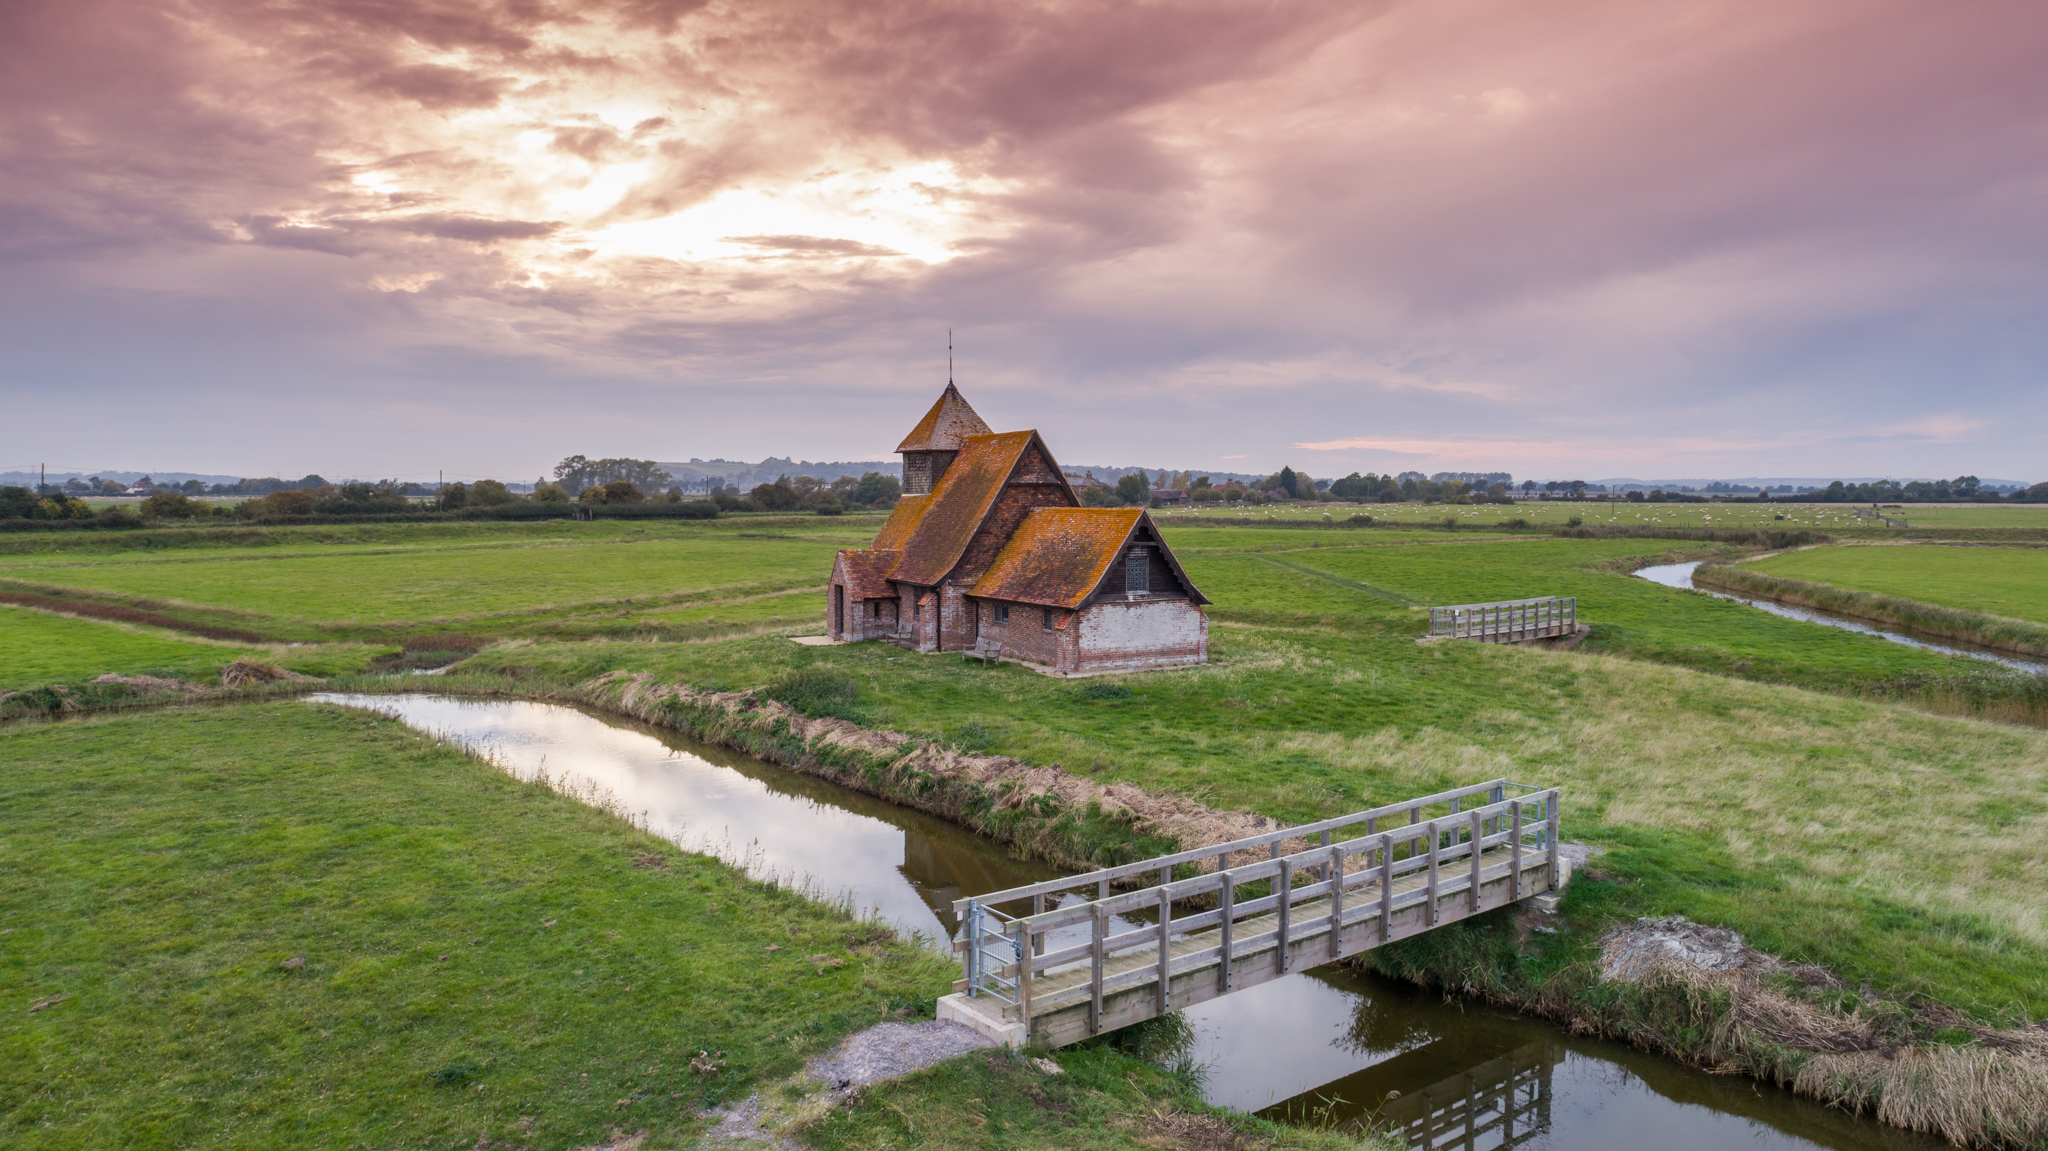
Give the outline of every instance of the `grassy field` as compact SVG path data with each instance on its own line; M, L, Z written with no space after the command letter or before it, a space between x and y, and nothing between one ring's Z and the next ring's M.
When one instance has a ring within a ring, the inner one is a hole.
M0 690L85 679L107 672L201 679L215 677L223 665L258 652L250 647L188 640L100 622L69 618L9 605L0 605Z
M501 772L383 718L348 709L283 703L0 729L0 803L10 814L0 846L0 998L28 1012L0 1032L0 1142L12 1148L367 1146L584 1146L624 1132L648 1132L658 1146L686 1145L703 1126L699 1111L776 1083L851 1029L924 1010L955 974L954 965L796 895L753 883L716 861L683 853L607 814ZM1074 1075L1047 1082L1036 1097L1073 1100L1034 1116L1044 1145L1138 1148L1148 1115L1200 1107L1185 1083L1101 1046L1063 1056ZM1018 1146L961 1119L957 1100L918 1097L912 1085L892 1108L835 1120L834 1145L869 1146L896 1124L960 1125L952 1146ZM976 1064L980 1075L1037 1073Z
M734 595L822 585L836 548L856 543L841 532L750 539L726 532L644 529L642 535L610 533L590 540L534 541L515 538L407 548L358 547L309 554L299 549L182 552L174 556L121 554L90 558L48 556L0 561L0 576L230 608L277 618L323 621L409 621L466 620L638 597L721 591Z
M2048 830L2048 732L1942 718L1849 696L1908 675L1945 673L1954 661L1865 636L1784 619L1626 575L1642 561L1711 550L1652 539L1595 540L1431 530L1313 531L1168 522L1168 534L1192 576L1215 600L1210 667L1127 677L1129 699L1085 699L1073 683L869 644L816 650L783 638L819 631L817 585L833 547L863 540L867 525L810 518L774 532L660 524L644 538L617 524L550 526L544 534L431 532L414 551L391 533L138 553L101 551L14 557L3 574L53 583L91 577L162 595L206 593L221 610L295 611L307 602L272 570L308 570L346 591L365 622L455 606L465 581L486 579L491 611L464 617L477 634L514 636L546 612L603 611L631 625L738 626L700 641L518 639L487 651L442 682L448 688L538 693L614 670L645 671L708 688L757 688L794 669L821 664L858 682L862 721L1296 821L1494 775L1567 787L1569 833L1610 847L1608 868L1628 880L1611 903L1631 914L1678 912L1743 930L1762 946L1888 990L1917 990L1988 1017L2048 1014L2048 929L2038 897ZM1594 635L1572 654L1414 641L1425 628L1419 604L1573 594ZM393 572L438 591L385 587Z
M1395 525L1438 526L1449 516L1461 526L1485 526L1520 519L1539 527L1557 528L1575 517L1587 525L1653 525L1683 527L1851 529L1880 528L1882 523L1868 515L1868 505L1780 502L1753 504L1636 503L1625 501L1525 500L1511 505L1329 504L1286 506L1205 505L1154 511L1161 519L1228 518L1271 518L1279 522L1319 522L1325 514L1338 521L1359 513ZM1918 505L1882 508L1882 514L1895 520L1904 518L1915 527L2048 527L2048 504L1951 506Z
M1744 566L1769 573L1962 609L2048 623L2048 549L1921 546L1818 547L1779 555Z
M0 603L0 691L51 683L78 682L106 673L183 679L198 683L216 681L221 667L240 659L257 659L315 676L362 670L378 650L355 644L331 644L296 648L219 643L181 637L156 630L66 617Z

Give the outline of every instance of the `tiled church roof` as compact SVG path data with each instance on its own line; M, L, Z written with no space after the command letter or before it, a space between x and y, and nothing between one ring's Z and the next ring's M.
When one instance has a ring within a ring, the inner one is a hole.
M979 597L1078 609L1100 583L1145 514L1140 508L1042 508L1031 511L969 594Z
M897 448L896 452L933 451L958 451L967 437L992 434L992 430L962 397L950 380L945 391Z
M902 557L889 578L925 586L934 585L951 573L1025 451L1037 437L1033 431L970 436L960 441L960 451L935 488L921 503L902 543ZM884 532L885 536L898 519L893 512ZM878 537L877 548L886 542Z
M847 595L854 600L883 599L895 598L896 592L888 580L889 573L900 557L898 552L872 549L863 550L845 549L838 554L846 576Z

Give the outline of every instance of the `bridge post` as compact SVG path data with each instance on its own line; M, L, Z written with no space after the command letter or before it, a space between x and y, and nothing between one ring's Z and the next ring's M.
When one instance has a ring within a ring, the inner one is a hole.
M1482 879L1482 858L1483 820L1476 810L1471 816L1470 827L1471 836L1469 869L1470 873L1469 912L1474 915L1479 911Z
M1231 949L1233 925L1234 886L1226 870L1222 875L1223 881L1219 896L1220 959L1219 976L1222 992L1228 992L1231 988L1232 979L1231 964Z
M1558 842L1560 818L1558 808L1561 795L1559 791L1553 790L1545 798L1547 813L1547 857L1548 877L1551 891L1555 892L1559 891L1559 846Z
M1391 934L1392 888L1392 836L1384 833L1379 836L1380 868L1380 892L1381 944L1389 943Z
M1432 820L1426 825L1428 833L1427 886L1426 897L1428 908L1427 922L1432 926L1437 925L1439 912L1438 891L1440 860L1440 835L1436 821Z
M1157 1011L1163 1016L1169 1009L1169 980L1170 940L1172 916L1172 900L1169 892L1162 886L1159 896L1158 988L1157 993Z
M1518 903L1521 898L1521 885L1522 811L1521 800L1513 800L1510 807L1511 834L1510 839L1511 877L1510 887L1511 901Z
M1016 1001L1019 1007L1019 1019L1028 1043L1031 1012L1031 971L1034 957L1031 946L1031 936L1027 925L1020 920L1015 927L1014 949L1018 966Z
M1335 958L1342 956L1342 929L1343 899L1345 875L1344 848L1340 845L1331 848L1331 861L1325 869L1330 878L1325 881L1331 884L1329 922L1330 957Z
M966 919L967 948L964 963L968 994L971 999L979 996L980 919L980 906L977 901L969 900Z
M1290 956L1288 949L1291 919L1291 898L1292 866L1289 860L1281 858L1278 874L1273 882L1276 901L1278 950L1278 971L1283 974L1288 973Z
M1089 1028L1092 1033L1099 1031L1102 1011L1105 947L1107 935L1108 917L1104 909L1098 904L1093 910L1091 952L1091 987Z

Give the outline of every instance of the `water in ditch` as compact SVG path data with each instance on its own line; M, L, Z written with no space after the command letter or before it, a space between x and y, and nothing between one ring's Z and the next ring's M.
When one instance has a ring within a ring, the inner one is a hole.
M1542 1023L1498 1010L1455 1002L1396 983L1325 968L1286 977L1189 1010L1211 1102L1281 1118L1340 1125L1367 1120L1401 1127L1415 1149L1567 1148L1638 1145L1654 1138L1661 1151L1827 1148L1836 1151L1934 1151L1940 1144L1878 1126L1745 1079L1701 1075L1619 1045L1569 1038ZM1057 876L1050 866L1014 860L997 844L938 819L663 730L563 706L517 701L470 701L426 694L356 695L325 693L310 700L375 709L430 734L486 751L508 771L597 797L644 820L649 830L686 848L710 850L754 874L848 901L908 931L943 940L954 930L950 901Z
M2048 673L2048 661L2009 654L1954 641L1937 641L1850 617L1813 609L1793 606L1758 597L1748 597L1694 584L1693 575L1702 560L1684 563L1657 565L1639 569L1632 574L1666 586L1695 591L1744 604L1782 617L1820 624L1878 637L1896 643L1952 655L1979 659L2034 673Z

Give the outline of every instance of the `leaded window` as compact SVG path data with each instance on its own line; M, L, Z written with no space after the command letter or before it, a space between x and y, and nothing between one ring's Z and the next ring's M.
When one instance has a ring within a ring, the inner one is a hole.
M1133 547L1127 552L1125 566L1126 593L1146 593L1149 589L1149 549L1141 547Z

